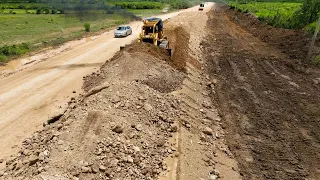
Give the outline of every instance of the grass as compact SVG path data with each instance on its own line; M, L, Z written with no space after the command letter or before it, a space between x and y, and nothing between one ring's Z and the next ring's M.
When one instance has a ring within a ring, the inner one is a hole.
M237 7L240 11L245 12L249 12L253 13L257 16L259 20L264 21L268 24L276 27L287 28L291 28L292 24L292 20L293 15L296 11L300 9L302 3L296 2L251 2L253 3L239 4L238 3ZM232 7L235 7L235 2L231 2L228 4Z
M24 15L16 14L2 14L0 17L0 40L0 46L17 44L27 42L32 44L37 43L58 37L66 37L77 31L83 31L83 22L79 18L73 17L68 17L64 15L48 15L22 14ZM91 25L91 31L97 31L103 28L109 27L114 25L119 24L119 21L125 22L125 19L119 16L115 15L111 15L103 19L88 21Z
M81 37L85 34L84 23L83 21L76 17L69 17L64 15L40 14L41 15L33 14L0 14L0 40L0 49L5 46L12 47L10 53L4 53L0 51L0 62L6 61L12 58L25 53L26 52L46 46L60 44L69 40ZM102 29L109 28L121 24L125 24L130 20L118 15L104 15L104 18L100 17L96 20L86 20L86 22L90 23L90 32L96 32ZM24 43L29 44L30 48L23 50L17 47Z

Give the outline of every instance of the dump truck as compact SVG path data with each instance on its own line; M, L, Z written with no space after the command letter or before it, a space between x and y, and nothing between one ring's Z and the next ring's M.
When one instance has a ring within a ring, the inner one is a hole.
M151 18L147 18L143 19L143 24L141 32L139 35L139 37L138 41L141 42L151 43L167 50L169 55L171 56L172 52L172 51L169 47L169 41L168 41L166 36L164 36L163 27L163 22L161 18L157 18L153 17Z
M199 11L203 11L204 9L204 4L202 2L199 7Z

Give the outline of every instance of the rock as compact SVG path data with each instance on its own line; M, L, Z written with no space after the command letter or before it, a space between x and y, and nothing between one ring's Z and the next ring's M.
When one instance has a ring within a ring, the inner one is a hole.
M211 128L207 127L202 131L202 132L207 135L213 135L213 130Z
M178 131L178 127L175 125L174 125L170 128L170 132L177 132Z
M137 166L140 162L140 159L136 157L136 158L133 159L133 163L137 164Z
M73 93L76 93L76 91L73 91Z
M150 104L146 103L144 105L144 109L147 111L151 111L153 108Z
M97 165L92 165L91 169L93 173L98 173L100 168L99 169Z
M127 157L127 162L132 163L134 162L134 159L130 156Z
M90 167L82 166L81 168L81 172L86 173L90 173L91 172L91 168Z
M0 163L3 163L5 161L2 159L0 159Z
M58 145L63 145L64 141L60 140L58 141Z
M203 107L207 108L211 108L212 106L212 104L210 102L206 101L204 101L202 105L203 105Z
M186 122L185 126L190 129L191 128L191 124L187 123Z
M57 129L59 130L63 127L63 123L62 125L61 123L57 125Z
M136 152L140 152L140 148L136 146L133 146L134 151Z
M160 141L159 139L156 143L158 147L161 147L165 145L166 141L162 139Z
M113 103L117 103L121 101L122 100L118 97L120 96L115 95L111 97L112 104Z
M210 174L215 175L218 177L220 176L220 172L216 169L215 169L211 172L210 173Z
M140 100L144 100L146 99L142 96L139 96L138 99Z
M217 84L217 79L211 79L212 84L215 85Z
M121 126L117 125L116 127L111 130L114 132L119 133L123 133L123 128Z
M35 155L31 155L33 156L30 156L29 161L29 166L33 165L34 164L39 160L39 157Z
M47 150L46 150L43 152L44 156L49 156L50 154L51 153Z
M18 161L16 165L15 170L18 170L22 168L23 166L23 165L22 161Z
M0 171L0 177L4 175L5 172L1 170Z
M128 171L129 176L130 175L134 174L134 173L130 168Z
M26 156L29 155L30 150L28 149L24 149L22 153Z
M45 169L43 167L39 167L38 170L39 174L40 173Z
M105 172L107 168L105 166L101 165L100 164L99 169L100 171Z
M209 180L214 180L218 179L218 176L216 175L210 174L209 176Z
M135 129L138 131L142 131L142 126L143 125L139 124L135 126Z

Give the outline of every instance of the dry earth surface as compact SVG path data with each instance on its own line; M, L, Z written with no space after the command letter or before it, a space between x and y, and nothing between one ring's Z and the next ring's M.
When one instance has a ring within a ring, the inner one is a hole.
M113 38L113 31L109 31L97 36L84 38L84 39L69 42L56 49L50 49L31 56L12 61L6 66L0 66L0 130L0 159L6 156L9 156L18 152L21 146L21 141L29 136L34 132L42 129L42 124L47 120L64 112L66 109L68 101L73 98L82 93L83 77L97 70L104 62L113 57L120 47L131 43L136 40L140 31L142 22L133 22L129 24L133 29L133 34L125 38ZM196 7L180 11L159 16L163 19L167 19L184 12L197 11Z
M239 164L240 172L244 179L311 179L315 180L320 178L320 98L320 69L310 64L301 64L306 56L310 40L304 32L298 31L278 29L262 24L249 14L239 13L217 5L208 22L208 27L211 31L211 36L205 40L203 44L208 64L207 68L211 78L217 79L217 84L212 96L215 100L223 121L223 126L227 133L226 138L230 149Z
M319 115L320 109L320 68L301 62L306 53L309 37L299 31L276 29L262 24L250 15L237 13L224 6L211 3L206 5L205 12L199 12L194 8L169 19L165 23L164 30L170 41L174 56L169 57L164 50L149 44L134 43L127 46L110 60L104 63L97 72L92 73L84 78L82 95L76 96L69 101L66 111L60 116L50 119L43 127L24 140L18 153L0 160L4 167L0 171L0 179L155 179L206 180L223 179L227 180L248 179L319 179L320 175Z

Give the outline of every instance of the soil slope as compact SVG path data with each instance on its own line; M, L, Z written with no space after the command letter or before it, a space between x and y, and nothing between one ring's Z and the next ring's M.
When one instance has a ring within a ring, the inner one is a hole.
M212 36L204 42L206 56L209 64L208 71L212 78L217 78L218 82L215 90L212 94L219 108L219 112L222 117L224 126L228 134L227 141L231 151L235 156L240 165L241 173L245 179L320 179L320 173L320 113L320 88L319 84L320 76L319 68L311 66L305 66L300 63L306 55L308 37L299 31L282 30L263 25L251 16L237 13L224 7L217 6L208 23Z

